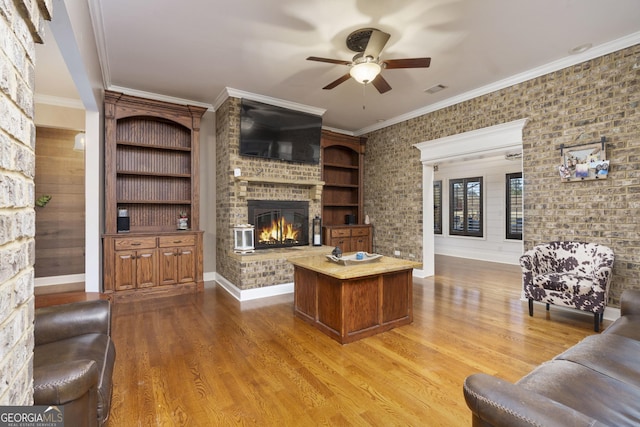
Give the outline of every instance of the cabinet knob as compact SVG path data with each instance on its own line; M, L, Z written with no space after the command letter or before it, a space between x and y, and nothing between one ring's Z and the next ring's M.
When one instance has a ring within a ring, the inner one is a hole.
M139 246L142 244L139 242L134 242L136 243L131 243L131 246Z

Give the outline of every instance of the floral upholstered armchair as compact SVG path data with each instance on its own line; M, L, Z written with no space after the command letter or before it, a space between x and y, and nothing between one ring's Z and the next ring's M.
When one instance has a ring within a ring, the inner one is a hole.
M544 302L548 311L550 304L574 308L594 314L594 330L598 332L607 302L608 294L614 259L614 252L609 248L600 244L566 241L560 241L538 245L524 253L520 258L520 264L522 268L524 295L528 299L530 316L533 316L533 301Z

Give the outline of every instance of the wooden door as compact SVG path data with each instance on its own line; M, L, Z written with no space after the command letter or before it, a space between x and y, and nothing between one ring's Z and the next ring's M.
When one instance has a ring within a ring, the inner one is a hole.
M137 288L143 288L152 287L157 285L157 279L156 250L141 250L137 252L136 272Z
M183 247L178 252L177 275L177 279L179 283L189 283L197 281L195 277L196 275L196 264L195 247Z
M369 252L371 251L369 243L369 238L366 236L357 236L351 238L351 247L352 251L358 251Z
M178 251L174 248L162 248L160 251L160 285L173 285L178 283Z
M117 251L115 254L115 264L114 268L115 276L115 290L118 291L132 289L136 289L136 257L137 255L136 251Z
M372 251L371 244L371 231L369 227L358 227L351 230L351 247L352 251L359 251L370 252Z
M338 247L342 250L343 253L351 252L351 239L348 237L338 237L334 238L330 238L329 246Z

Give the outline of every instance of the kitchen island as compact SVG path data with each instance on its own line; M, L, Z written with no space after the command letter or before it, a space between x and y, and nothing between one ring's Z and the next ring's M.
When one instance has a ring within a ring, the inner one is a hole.
M294 266L294 311L295 315L337 341L343 344L380 333L402 325L410 324L413 320L412 293L412 270L422 265L418 263L384 256L372 262L349 265L344 265L331 261L322 255L289 259Z

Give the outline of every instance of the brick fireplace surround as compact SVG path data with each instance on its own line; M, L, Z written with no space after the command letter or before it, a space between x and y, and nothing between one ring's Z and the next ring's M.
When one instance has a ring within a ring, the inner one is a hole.
M310 165L239 156L240 125L240 98L228 97L216 111L216 260L217 282L241 301L266 296L293 292L293 267L287 259L298 256L330 253L330 247L297 246L290 248L266 249L243 255L234 253L233 226L249 223L247 200L258 200L309 201L309 218L320 215L321 175L321 165ZM236 169L242 173L239 177L233 176Z

